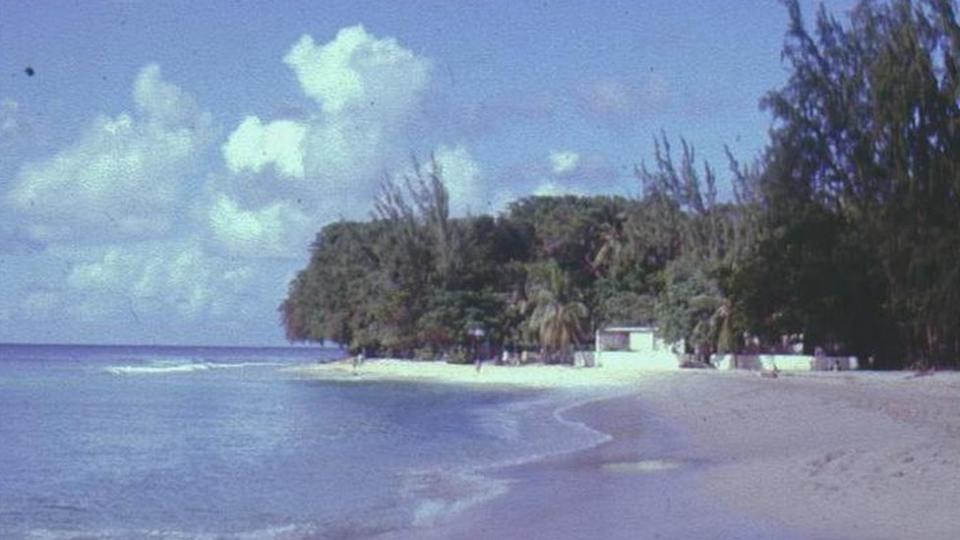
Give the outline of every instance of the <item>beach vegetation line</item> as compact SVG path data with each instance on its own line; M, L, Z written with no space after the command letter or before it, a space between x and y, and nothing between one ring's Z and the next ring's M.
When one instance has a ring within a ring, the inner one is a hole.
M711 165L697 159L693 144L662 133L654 139L655 162L635 167L639 196L590 195L534 196L516 199L497 215L451 216L442 168L434 161L415 163L411 174L385 180L370 221L330 223L317 235L308 264L294 279L279 312L290 340L333 340L348 347L403 356L474 358L533 351L564 361L596 329L608 324L654 324L663 338L702 355L781 346L793 338L805 351L860 356L862 365L877 367L957 366L960 352L960 31L952 0L861 2L841 18L821 8L808 26L796 0L785 0L789 21L780 61L789 72L785 84L770 91L759 104L772 117L768 145L761 155L742 163L728 147L729 173L722 178Z

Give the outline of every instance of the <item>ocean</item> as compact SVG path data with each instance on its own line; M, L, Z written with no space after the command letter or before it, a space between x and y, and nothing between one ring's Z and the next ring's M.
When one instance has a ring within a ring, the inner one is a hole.
M531 390L467 389L455 386L398 383L306 380L287 368L342 357L342 351L322 348L217 348L197 347L0 345L0 539L260 539L361 538L403 528L428 526L477 501L499 494L507 487L482 471L595 444L600 435L550 412L572 397Z

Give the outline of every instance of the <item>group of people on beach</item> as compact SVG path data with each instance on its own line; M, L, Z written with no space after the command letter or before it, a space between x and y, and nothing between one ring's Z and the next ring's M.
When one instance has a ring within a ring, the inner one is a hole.
M503 349L498 365L509 366L518 366L528 362L528 354L525 350L519 353L512 353L507 349ZM483 361L482 356L477 355L474 362L477 374L481 373Z

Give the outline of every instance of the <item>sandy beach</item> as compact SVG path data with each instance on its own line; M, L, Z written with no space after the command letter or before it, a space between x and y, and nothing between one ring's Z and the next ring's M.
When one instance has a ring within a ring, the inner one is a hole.
M600 446L494 471L511 486L504 494L472 507L430 527L396 533L390 538L831 538L950 539L960 537L960 518L955 505L960 496L960 374L944 373L919 378L910 373L798 373L767 379L748 372L683 371L661 373L548 366L505 367L488 365L477 374L474 367L386 360L366 362L355 376L346 362L301 369L303 376L352 380L405 380L474 385L515 385L551 389L577 389L586 404L563 411L564 420L577 421L610 436Z

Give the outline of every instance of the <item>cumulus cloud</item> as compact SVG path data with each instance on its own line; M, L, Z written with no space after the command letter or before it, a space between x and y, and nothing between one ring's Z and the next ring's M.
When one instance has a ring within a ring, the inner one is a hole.
M67 278L71 314L81 320L93 320L121 313L140 313L144 316L154 316L175 313L184 319L191 320L207 317L228 317L234 311L240 294L248 286L251 276L250 268L242 264L206 254L197 242L184 242L150 243L108 247L99 255L89 260L73 264Z
M488 203L481 168L465 146L461 145L449 146L442 145L434 152L434 160L439 168L449 194L451 211L455 215L464 215L470 212L479 212L486 211Z
M438 171L448 192L450 213L454 216L462 216L491 211L491 195L485 174L481 167L464 144L446 145L441 144L432 152L430 161L419 163L421 174L425 177ZM416 178L415 162L398 170L392 176L402 184L403 178Z
M291 48L283 60L296 74L303 93L317 102L318 110L301 118L265 122L257 116L249 116L235 129L222 149L225 161L232 172L250 171L258 172L271 164L281 176L308 179L306 186L318 191L347 182L375 182L384 165L401 150L391 136L396 134L402 123L418 105L421 95L429 80L430 62L402 47L392 38L378 39L359 25L340 30L333 41L318 46L311 36L304 35Z
M567 156L556 159L541 159L519 163L498 172L495 181L501 187L499 191L500 208L506 207L506 203L528 195L541 196L552 196L575 195L585 196L611 194L635 196L638 186L630 168L613 166L602 156L594 154L569 153L577 157ZM552 157L567 152L553 152Z
M278 201L255 210L242 209L231 197L220 194L210 208L208 214L209 226L214 240L220 245L226 248L229 253L253 257L258 256L271 257L300 257L309 244L307 240L314 232L311 222L305 214L293 205L284 201Z
M145 123L172 130L185 127L194 127L198 120L203 120L206 124L210 120L203 118L204 114L200 110L193 98L179 87L163 79L160 67L156 64L147 64L139 73L134 83L133 97L137 109L142 115Z
M431 62L404 48L393 38L377 38L359 25L341 29L332 41L320 45L307 34L294 43L283 59L296 75L302 92L316 103L316 108L297 117L266 120L250 115L234 129L221 149L228 170L235 176L233 186L220 186L218 193L210 197L206 216L211 236L222 248L234 254L275 256L278 252L275 246L306 245L315 231L305 225L304 213L319 217L314 227L341 217L359 218L367 213L385 172L399 169L409 149L401 136L405 121L418 109L422 94L430 78ZM285 194L282 200L251 202L244 197L252 191L250 179L242 175L258 175L255 182L272 182ZM453 168L464 164L454 155L450 156Z
M140 238L165 234L170 228L172 214L182 182L193 170L200 152L210 138L210 115L199 109L193 99L178 87L164 80L158 66L151 64L142 69L136 79L133 92L135 110L133 114L123 113L115 117L98 117L77 141L46 160L24 164L20 169L5 202L24 217L24 228L32 239L45 242Z
M555 151L550 153L549 158L552 170L554 174L565 174L577 168L580 158L578 153L570 151Z
M374 110L377 115L402 116L415 104L429 77L430 62L405 49L393 38L378 39L367 32L361 24L341 29L332 42L318 46L310 35L304 35L290 50L283 61L295 71L304 94L317 101L325 114L338 114L353 110Z
M296 121L282 120L265 124L256 116L249 116L236 128L222 148L225 161L230 171L236 173L246 170L258 173L268 165L273 165L281 176L304 178L303 151L303 144L306 126Z
M555 180L544 180L534 188L533 195L538 196L552 196L575 195L585 195L586 193L581 189L575 186L562 184Z

